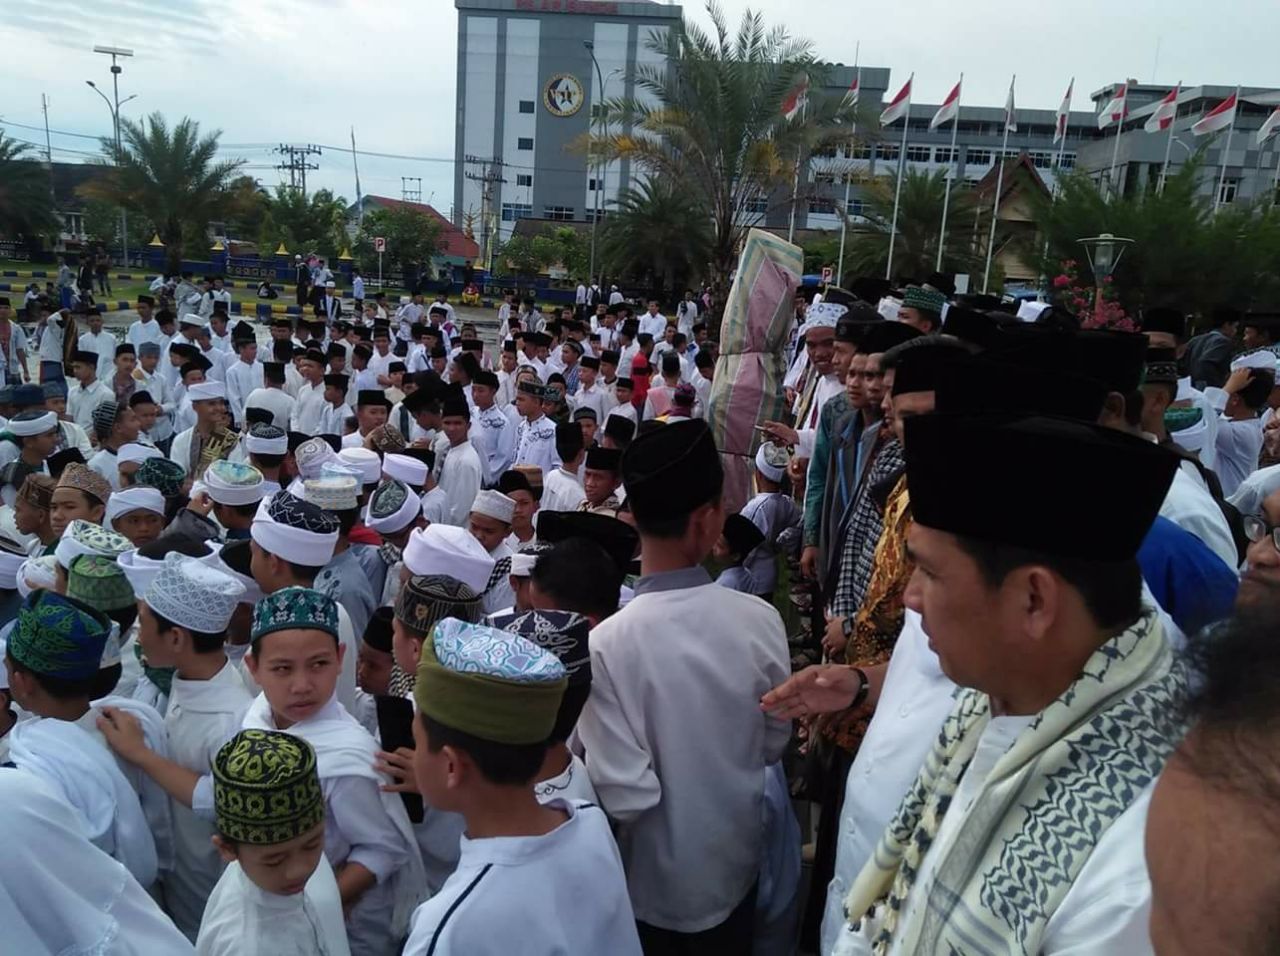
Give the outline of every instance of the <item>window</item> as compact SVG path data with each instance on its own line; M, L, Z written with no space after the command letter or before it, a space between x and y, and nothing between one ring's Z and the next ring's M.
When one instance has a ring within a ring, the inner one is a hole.
M836 210L834 202L830 200L826 199L815 198L810 200L808 204L808 210L810 214L825 215L834 215Z
M865 216L865 204L863 200L853 199L849 201L846 212L849 217L860 217Z
M893 161L897 161L899 154L899 146L891 144L880 143L876 147L876 157L878 160Z
M588 221L601 222L606 219L607 211L603 208L598 210L590 209L585 212L585 217Z
M949 164L955 161L955 155L950 147L939 147L935 149L934 158L935 162L942 164Z
M1063 153L1060 160L1058 168L1066 170L1072 169L1074 168L1076 159L1075 154L1071 153Z
M814 148L810 156L820 158L833 158L837 157L838 147L834 144Z
M529 137L519 137L517 141L517 149L523 151L530 151L534 149L533 138Z
M973 165L990 165L992 161L992 155L990 150L969 148L966 153L966 163Z
M927 146L908 146L906 157L909 162L920 163L928 163L931 159L931 148Z
M870 144L864 143L857 143L850 149L846 151L849 159L870 159L872 154L872 148Z
M509 222L524 218L532 218L533 214L532 205L528 204L507 203L503 203L501 217L504 222Z
M573 221L575 212L574 207L554 206L544 206L544 218L555 221Z
M535 111L535 103L531 100L519 100L519 112L523 114L533 114Z
M519 187L531 187L533 178L531 174L517 174L516 179L516 185Z
M839 182L843 182L843 174L832 172L815 172L812 176L812 181L816 184L835 184Z
M1222 181L1218 196L1218 204L1225 204L1234 202L1238 190L1239 178L1229 177Z
M747 199L743 204L743 212L750 214L765 215L768 210L768 200L761 198Z
M603 190L605 186L604 180L593 177L589 177L587 181L587 190L590 192L594 192L598 189Z
M1028 154L1036 169L1048 169L1052 168L1054 155L1051 151L1033 151Z

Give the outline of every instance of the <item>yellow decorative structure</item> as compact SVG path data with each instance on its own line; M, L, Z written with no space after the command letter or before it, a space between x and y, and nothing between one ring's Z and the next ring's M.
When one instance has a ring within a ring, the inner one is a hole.
M225 247L220 239L215 241L215 244L211 247L211 251L218 252L225 251Z
M281 241L274 255L287 255L288 251L284 245L283 241Z
M352 258L349 252L349 248L344 247L338 258L339 260L350 261Z
M154 233L152 240L147 244L151 247L163 247L164 245L160 239L158 233Z

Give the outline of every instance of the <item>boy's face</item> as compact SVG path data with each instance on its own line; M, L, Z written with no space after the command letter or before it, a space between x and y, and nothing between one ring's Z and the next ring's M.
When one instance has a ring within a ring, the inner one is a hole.
M338 406L345 400L345 392L335 386L326 385L324 391L324 400L331 405Z
M298 628L273 632L260 639L246 658L251 674L264 692L281 729L313 716L333 697L346 648L329 633L315 629Z
M148 665L154 667L173 667L176 663L172 642L165 637L172 637L172 631L161 634L155 615L144 601L138 600L138 644Z
M92 378L96 370L96 364L85 362L74 362L72 365L73 374L77 380L83 384Z
M155 540L164 529L164 517L147 509L137 509L114 518L112 523L114 530L125 536L135 548Z
M23 497L17 497L14 502L14 521L18 531L25 536L36 533L49 516L48 512L38 508Z
M324 851L324 824L322 820L310 831L283 843L267 845L229 844L218 837L213 838L223 860L227 862L238 861L245 875L256 885L265 892L280 896L300 895L318 866Z
M53 411L61 419L65 418L66 412L66 399L59 395L57 396L51 396L46 399L46 407L49 411Z
M442 377L446 374L446 370L448 362L447 357L432 357L431 362L432 370Z
M491 552L500 545L510 532L510 525L490 516L472 512L469 517L469 530L472 535L487 551Z
M393 619L393 631L392 656L394 660L406 674L415 674L419 661L422 643L422 639L414 635L397 619Z
M594 386L598 374L596 369L583 366L580 370L580 384L586 388L590 388Z
M149 374L153 373L158 363L159 358L158 354L148 354L140 357L139 362L143 370Z
M478 407L483 409L487 409L493 404L494 392L488 385L472 384L472 396Z
M136 366L136 356L128 353L124 353L115 357L114 362L117 376L123 379L131 376Z
M444 811L452 811L458 809L457 788L463 783L462 756L451 747L444 747L433 754L429 749L429 739L421 718L416 715L413 721L414 751L413 762L414 775L420 793L431 807Z
M459 416L450 415L441 418L441 428L452 446L456 446L466 441L469 431L469 419Z
M356 681L359 688L371 695L387 695L394 658L392 653L374 649L366 642L362 642L358 654L356 670Z
M158 416L158 405L148 402L142 402L132 408L137 421L138 427L141 431L149 431L154 425Z

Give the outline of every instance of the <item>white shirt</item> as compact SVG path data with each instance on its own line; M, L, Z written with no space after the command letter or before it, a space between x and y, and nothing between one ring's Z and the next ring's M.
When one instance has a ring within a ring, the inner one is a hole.
M363 445L363 437L354 432L355 439L351 445L347 445L346 439L352 437L345 434L346 420L354 414L350 406L343 404L337 407L325 402L314 434L324 435L328 434L342 436L344 447L359 447Z
M596 413L596 420L602 426L607 413L617 403L610 394L602 387L598 381L589 389L581 386L570 400L574 410L581 408L592 408Z
M571 474L561 466L543 474L544 487L539 506L540 510L553 511L576 511L585 499L585 493L582 486L580 475Z
M322 381L312 386L304 380L297 390L296 403L291 422L291 430L310 435L318 434L317 428L325 405L324 396L325 387Z
M67 411L68 417L87 433L91 433L93 426L93 412L102 402L115 399L114 391L98 378L86 388L77 381L71 383L68 390Z
M818 381L815 386L815 392L812 400L805 409L807 413L803 422L797 421L797 439L796 456L808 459L812 458L822 406L833 397L845 391L845 386L833 372ZM798 412L804 396L798 394L793 412Z
M677 306L677 330L688 337L692 338L692 328L698 316L698 307L695 301L685 300Z
M244 412L249 394L264 387L264 376L262 363L257 361L248 364L238 359L226 369L225 381L228 405L237 424L244 424Z
M1188 474L1188 469L1194 472L1194 465L1186 462L1175 471L1173 480L1160 510L1160 514L1199 538L1230 567L1235 568L1240 563L1233 537L1221 510L1199 479Z
M291 418L296 407L296 400L281 388L265 387L258 387L249 392L244 403L245 408L263 409L272 413L272 424L284 430L289 430Z
M440 472L438 487L443 490L449 501L444 523L465 528L475 498L481 489L483 481L484 467L476 450L469 440L449 448Z
M553 777L534 783L535 796L540 804L548 804L558 799L572 802L582 801L598 805L598 799L594 788L591 783L584 763L577 755L571 753L569 762L564 771Z
M567 813L569 817L551 832L538 836L471 839L462 835L459 865L437 894L416 910L404 956L506 956L517 953L586 956L638 956L642 952L627 895L626 881L606 818L598 807L558 800L548 804Z
M153 318L150 322L136 321L129 326L125 337L125 341L133 344L136 348L144 343L153 342L161 346L162 350L168 340L160 328L159 323Z
M353 299L363 300L365 296L364 291L364 281L363 277L357 275L352 279Z
M283 896L263 891L245 875L238 861L229 864L210 896L197 941L196 956L350 956L340 894L332 868L323 855L301 894Z
M610 294L608 300L608 305L614 305L624 303L624 297L622 293L616 289L613 289Z
M517 435L517 428L497 405L492 405L487 409L472 408L470 435L470 440L480 456L485 467L484 478L486 485L495 484L502 473L508 469L514 461Z
M40 340L38 355L38 361L62 363L67 318L63 318L60 313L53 313L49 317Z
M421 496L423 516L428 523L448 523L449 501L447 494L438 485Z
M588 288L583 284L579 283L576 288L575 293L575 304L580 305L586 304Z
M118 468L117 453L101 446L98 451L92 455L86 463L89 468L99 474L110 483L112 491L120 491L120 482Z
M779 759L790 736L791 724L762 714L758 699L791 674L783 622L775 609L758 598L715 586L702 568L692 568L641 578L632 601L593 629L591 637L592 691L577 725L589 773L602 805L615 822L637 920L687 934L709 929L726 919L756 881L762 857L765 767Z
M1224 496L1230 496L1235 492L1244 478L1256 470L1263 443L1262 420L1256 417L1245 420L1232 420L1224 416L1219 419L1216 441L1217 456L1215 470L1221 482Z
M651 334L656 342L662 339L667 325L666 317L660 313L652 314L646 312L639 316L639 332Z
M210 767L219 749L239 731L244 715L253 699L234 665L228 660L213 678L199 682L173 676L165 718L172 761L202 776L193 797L193 809L172 800L175 850L175 870L164 879L166 904L178 927L187 935L194 935L200 927L205 905L225 866L210 839L216 831L211 821L214 800Z
M544 414L532 422L526 419L521 421L518 430L515 463L519 465L536 465L542 469L544 476L559 466L560 460L555 448L555 423Z
M100 381L104 381L114 374L114 360L117 341L113 334L105 329L95 335L90 330L79 335L78 348L83 351L90 351L97 353L97 368L96 375Z

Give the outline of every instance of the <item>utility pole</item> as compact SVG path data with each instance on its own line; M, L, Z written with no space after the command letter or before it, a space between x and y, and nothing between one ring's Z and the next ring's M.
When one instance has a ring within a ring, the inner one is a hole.
M46 137L46 159L51 169L52 165L51 144L48 117L48 104L46 95L42 92L42 108L44 119L44 125Z
M481 255L486 265L486 271L492 276L492 256L493 250L490 245L490 220L495 185L508 182L502 176L503 161L497 158L483 158L467 154L464 159L467 166L479 167L479 172L468 172L464 174L467 179L480 182L482 193L482 206Z
M304 198L306 194L306 174L308 170L318 170L318 165L308 161L307 157L311 155L321 155L323 150L318 146L310 144L300 146L285 144L280 144L274 151L286 157L285 161L275 167L279 171L288 171L290 180L290 188L296 190L300 189Z
M402 176L402 201L409 202L421 203L422 199L421 177L410 177Z

